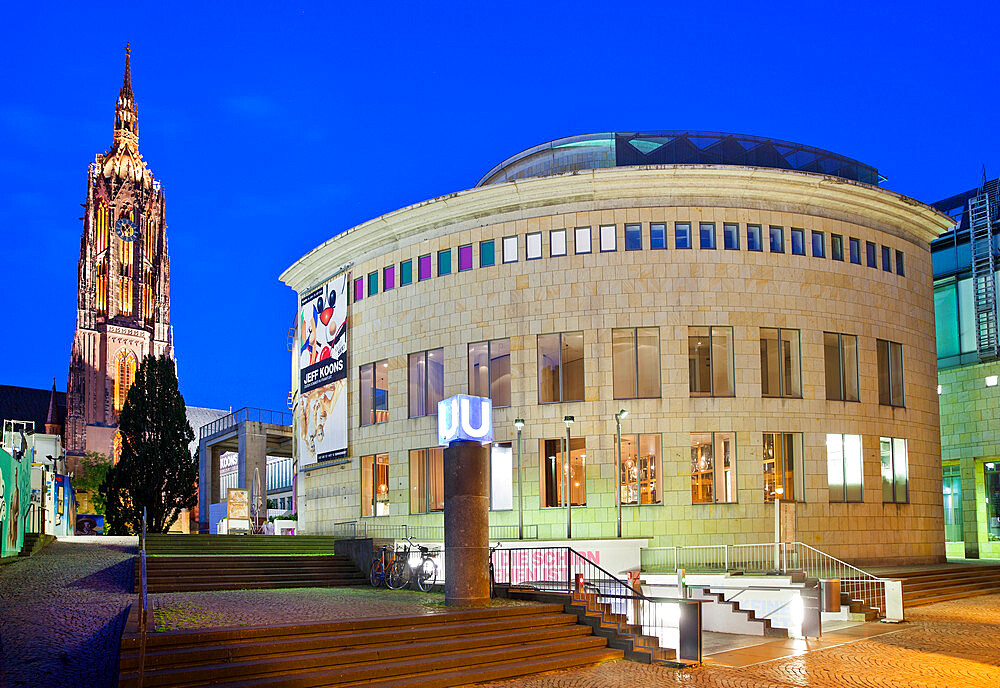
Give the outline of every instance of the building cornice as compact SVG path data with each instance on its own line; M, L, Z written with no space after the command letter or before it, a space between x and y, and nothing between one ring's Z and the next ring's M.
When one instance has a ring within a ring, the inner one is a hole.
M560 175L526 179L471 189L424 201L378 217L340 233L303 256L283 272L279 279L299 292L321 281L348 261L361 262L419 237L422 233L445 226L456 232L489 224L569 212L648 207L721 207L804 214L852 223L886 232L929 251L929 243L955 223L951 218L928 205L892 191L831 176L779 169L712 165L671 165L587 170Z

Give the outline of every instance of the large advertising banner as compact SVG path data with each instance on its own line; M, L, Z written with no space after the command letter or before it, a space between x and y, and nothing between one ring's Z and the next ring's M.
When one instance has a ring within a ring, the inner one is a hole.
M345 271L301 298L297 327L298 333L299 379L298 438L298 461L300 467L347 457L347 295L348 275Z

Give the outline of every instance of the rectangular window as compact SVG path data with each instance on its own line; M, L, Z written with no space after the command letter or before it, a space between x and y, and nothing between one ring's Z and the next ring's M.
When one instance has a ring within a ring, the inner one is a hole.
M823 232L817 231L811 231L812 249L812 257L825 258L825 237Z
M798 330L771 328L760 328L761 393L765 397L801 397L800 334Z
M675 249L691 249L691 227L690 223L675 223Z
M877 247L875 243L871 242L866 242L866 250L867 266L871 268L877 268Z
M792 228L791 231L791 253L794 255L805 255L804 238L804 229Z
M451 274L452 268L452 256L451 249L447 249L438 251L437 258L437 273L439 277Z
M575 228L575 237L574 235L575 251L576 254L588 254L592 252L592 238L591 227L579 227Z
M986 505L987 519L986 525L989 540L993 542L1000 541L1000 463L988 462L984 464L984 476L985 490L988 500Z
M575 437L570 438L569 455L569 465L567 470L565 449L566 439L562 437L557 439L540 439L540 507L565 507L567 490L573 506L586 506L586 455L585 438Z
M734 396L733 335L733 328L725 326L690 326L689 331L689 383L691 396Z
M383 291L389 291L395 288L395 265L384 267L383 272Z
M389 505L388 454L361 456L361 470L362 516L365 517L389 515Z
M566 229L550 230L550 256L555 257L567 255L567 236Z
M663 250L667 248L666 229L666 225L663 223L652 223L650 226L650 249L659 250Z
M905 406L902 347L899 343L878 339L877 344L878 378L879 403L883 405L896 406L900 407Z
M432 258L429 253L418 258L418 281L423 281L432 278Z
M510 352L510 340L506 338L469 344L468 349L469 375L469 394L474 396L491 398L493 407L506 407L511 405Z
M542 234L540 232L526 234L526 260L534 260L542 258Z
M896 265L896 274L900 276L905 276L904 263L904 253L900 250L895 251Z
M863 502L863 476L862 439L861 435L837 434L826 434L828 469L829 502Z
M518 236L509 236L502 239L502 263L512 263L518 261Z
M416 514L443 511L444 507L443 471L444 467L443 447L410 450L409 454L410 514Z
M660 396L660 377L659 332L658 328L629 328L625 329L612 329L613 379L614 399L649 398L656 398Z
M480 242L480 267L487 267L495 265L495 242L491 240Z
M491 445L490 454L490 509L496 511L513 509L513 465L512 442L496 442Z
M883 503L908 503L908 468L907 443L905 439L897 438L880 437L880 448Z
M642 224L626 224L624 229L625 233L625 251L633 251L642 250Z
M473 269L473 247L470 243L469 245L459 246L458 249L458 271L460 272Z
M716 232L714 223L699 223L700 249L716 249Z
M724 248L727 250L740 250L739 224L735 223L724 223L723 227L724 237Z
M691 433L691 479L692 503L733 503L737 502L736 483L736 455L735 434L728 432Z
M784 253L784 234L783 227L777 226L770 226L769 230L770 244L770 252L775 253Z
M388 421L388 405L387 401L388 389L388 360L383 360L361 366L359 375L360 385L359 395L360 405L360 426L368 425Z
M891 250L889 247L883 246L881 248L881 262L882 270L888 272L892 272L891 259Z
M583 332L569 332L557 334L538 335L537 340L539 403L546 403L584 400Z
M843 244L843 239L842 235L832 234L831 237L831 256L834 261L844 261Z
M759 225L747 225L747 250L759 252L763 250L762 237L762 227Z
M625 505L656 504L660 503L662 498L661 477L661 454L660 449L661 439L659 434L621 435L621 450L619 470L619 495L620 503Z
M850 263L861 265L860 244L860 240L856 238L849 238L849 243Z
M356 278L354 281L354 301L356 302L361 301L364 297L364 278Z
M616 225L601 225L599 228L600 250L602 252L612 252L617 250Z
M959 464L942 465L945 542L960 542L964 541L963 526L963 513L960 466ZM990 524L995 523L1000 527L1000 521L995 520L998 515L997 508L993 503L998 495L988 501L988 516ZM995 464L984 464L987 493L994 493L998 492L997 486L993 486L991 491L990 478L990 469ZM989 509L989 505L993 505L993 510Z
M763 456L764 502L773 502L777 493L783 501L803 501L802 433L763 433Z
M859 401L858 360L857 337L854 335L824 332L824 344L826 395L826 400L849 401Z
M440 348L408 355L408 366L409 418L437 414L437 403L443 399L444 368L443 361L443 349Z
M367 283L368 283L367 290L367 295L370 297L378 294L378 289L379 283L378 276L378 271L375 271L368 274Z
M400 263L400 286L405 286L413 283L413 265L412 260L407 260Z

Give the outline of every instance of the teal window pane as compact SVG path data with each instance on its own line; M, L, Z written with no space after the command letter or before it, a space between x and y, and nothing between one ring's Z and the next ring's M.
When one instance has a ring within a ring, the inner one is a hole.
M438 252L438 276L447 275L451 273L451 249L447 249Z
M400 263L400 286L412 284L413 280L413 267L412 260L407 260Z
M480 266L483 267L493 266L495 263L495 245L493 240L480 242Z
M938 358L942 358L959 355L959 326L955 284L943 287L936 288L934 294L935 316L935 322Z
M377 294L379 287L378 272L376 271L368 274L368 296L373 296Z
M961 353L977 352L977 329L975 317L975 306L973 288L973 282L971 278L959 280L957 289L960 342Z

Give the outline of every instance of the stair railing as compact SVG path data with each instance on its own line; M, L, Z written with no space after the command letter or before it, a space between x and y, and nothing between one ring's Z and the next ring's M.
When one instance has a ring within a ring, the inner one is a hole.
M701 662L701 602L696 600L646 596L634 586L612 574L583 554L569 547L549 547L545 548L506 548L494 550L491 556L497 583L518 587L526 587L545 592L568 594L588 612L599 614L603 625L613 627L619 634L630 638L635 648L649 653L652 661L660 663L689 664Z

